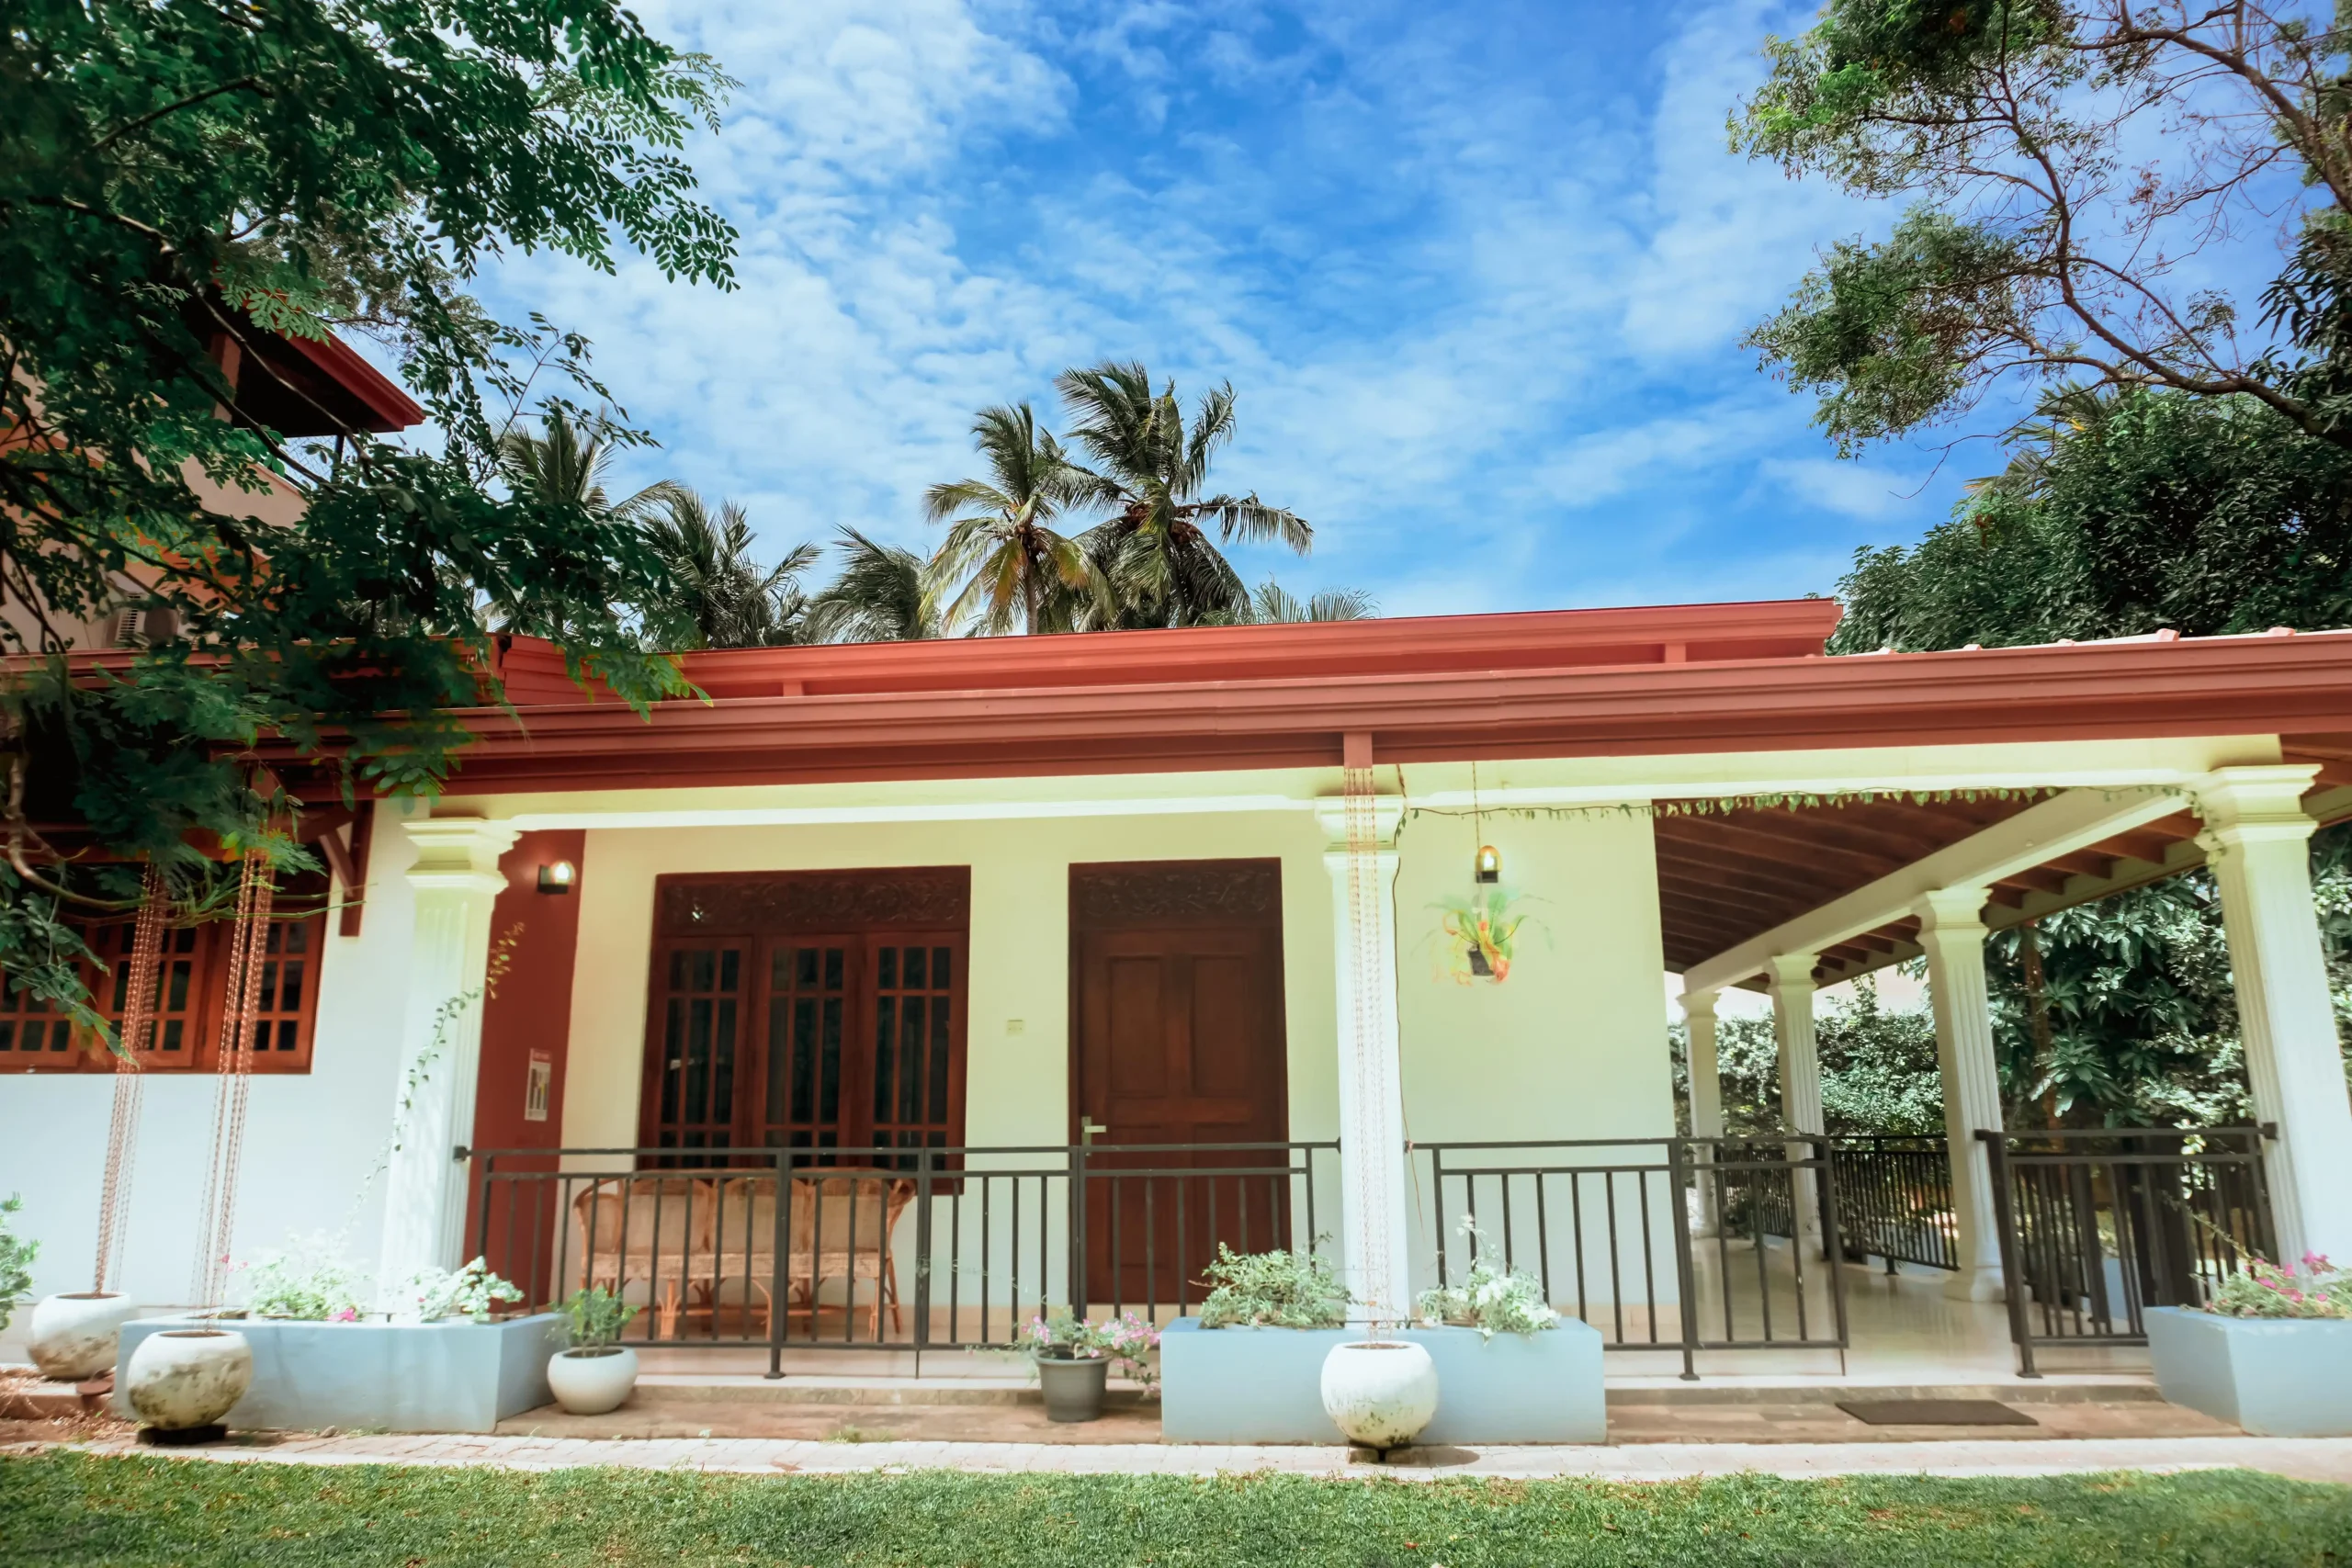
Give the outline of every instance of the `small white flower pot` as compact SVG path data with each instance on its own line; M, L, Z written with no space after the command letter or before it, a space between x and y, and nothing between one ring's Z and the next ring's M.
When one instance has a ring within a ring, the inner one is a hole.
M1323 1362L1320 1382L1321 1403L1333 1422L1351 1442L1384 1451L1409 1444L1436 1414L1440 1389L1435 1366L1427 1349L1418 1343L1402 1340L1348 1341L1333 1348Z
M167 1430L181 1430L218 1424L244 1394L254 1380L254 1361L250 1345L242 1333L210 1328L164 1330L146 1337L134 1350L124 1371L125 1393L133 1410L146 1425Z
M97 1376L116 1365L119 1330L141 1312L133 1298L121 1292L78 1292L48 1296L36 1304L30 1316L28 1353L44 1376L60 1381L77 1382Z
M635 1350L625 1347L594 1347L560 1350L548 1362L548 1382L557 1403L569 1414L586 1416L605 1414L618 1407L630 1396L639 1371Z

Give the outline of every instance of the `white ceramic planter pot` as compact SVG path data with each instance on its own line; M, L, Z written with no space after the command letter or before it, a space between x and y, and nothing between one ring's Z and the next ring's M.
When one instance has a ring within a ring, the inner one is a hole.
M1426 1427L1438 1410L1439 1384L1435 1366L1427 1349L1413 1341L1349 1341L1334 1348L1324 1360L1320 1382L1321 1403L1333 1422L1351 1442L1384 1450L1407 1445Z
M36 1304L30 1316L28 1351L36 1366L50 1379L76 1382L96 1376L116 1365L119 1329L140 1314L132 1297L119 1292L79 1292L49 1296Z
M623 1347L565 1349L552 1356L548 1366L548 1382L557 1403L569 1414L589 1416L609 1413L624 1403L632 1391L639 1373L638 1359L633 1349Z
M250 1387L254 1371L251 1346L242 1334L218 1328L172 1329L147 1336L133 1352L124 1371L125 1393L134 1412L149 1426L169 1430L205 1427L220 1422Z

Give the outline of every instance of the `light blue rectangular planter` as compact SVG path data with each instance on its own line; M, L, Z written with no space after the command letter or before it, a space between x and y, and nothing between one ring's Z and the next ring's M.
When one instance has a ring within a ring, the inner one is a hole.
M1320 1381L1323 1361L1335 1346L1364 1337L1362 1331L1231 1327L1204 1330L1187 1318L1166 1327L1160 1348L1162 1437L1175 1442L1338 1444L1345 1440L1321 1407ZM1440 1379L1438 1413L1418 1440L1427 1443L1599 1443L1607 1437L1600 1334L1571 1319L1548 1331L1528 1336L1498 1334L1490 1342L1468 1328L1411 1329L1395 1337L1419 1341L1429 1350Z
M2235 1424L2252 1435L2298 1437L2352 1436L2352 1320L2234 1318L2186 1308L2163 1307L2144 1313L2152 1364L2165 1400Z
M339 1324L250 1319L209 1320L207 1325L231 1328L247 1337L255 1362L253 1386L225 1417L234 1428L313 1430L327 1427L404 1432L490 1432L500 1420L553 1402L546 1372L548 1359L568 1342L562 1316L540 1314L492 1325L448 1322L425 1325ZM117 1366L126 1368L138 1342L158 1330L188 1325L187 1317L134 1320L120 1331ZM126 1393L119 1384L113 1404L119 1415L130 1416Z

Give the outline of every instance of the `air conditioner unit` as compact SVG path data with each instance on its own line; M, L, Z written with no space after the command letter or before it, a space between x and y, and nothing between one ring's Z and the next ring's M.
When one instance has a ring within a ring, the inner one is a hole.
M126 608L114 615L112 640L114 646L127 648L146 647L170 641L178 634L177 612L167 607Z

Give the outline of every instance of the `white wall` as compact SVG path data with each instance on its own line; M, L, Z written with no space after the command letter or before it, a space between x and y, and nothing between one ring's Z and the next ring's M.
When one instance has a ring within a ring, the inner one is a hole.
M399 826L399 807L379 809L369 861L369 897L361 938L342 939L329 920L312 1070L307 1075L257 1075L252 1079L232 1258L244 1261L298 1234L348 1230L351 1256L364 1265L376 1257L381 1198L368 1177L385 1149L395 1097L394 1066L412 918L404 871L414 856ZM22 1194L21 1231L41 1243L34 1271L36 1294L89 1288L113 1087L111 1075L25 1073L0 1077L0 1193ZM219 1077L155 1073L145 1083L121 1286L154 1305L187 1303L214 1122ZM24 1332L21 1316L9 1331L12 1339Z
M1568 816L1467 818L1428 814L1408 820L1401 837L1396 890L1400 1030L1407 1134L1418 1147L1463 1142L1666 1137L1676 1130L1652 829L1647 815L1600 808ZM1574 1305L1579 1202L1588 1300L1645 1299L1640 1244L1645 1208L1640 1177L1544 1177L1544 1234L1539 1237L1534 1176L1488 1179L1436 1185L1427 1153L1413 1160L1415 1280L1420 1288L1435 1282L1434 1247L1442 1230L1457 1273L1469 1250L1454 1228L1475 1202L1485 1239L1529 1273L1548 1260L1555 1303ZM1502 890L1518 896L1525 914L1508 979L1462 985L1444 973L1441 901L1471 893L1474 852L1482 840L1502 854ZM1659 1162L1661 1151L1635 1147L1463 1152L1448 1160L1504 1168ZM1667 1267L1651 1277L1658 1302L1673 1301L1668 1184L1661 1173L1649 1178L1648 1222ZM1618 1284L1611 1284L1608 1221L1613 1199L1620 1241ZM1502 1198L1510 1193L1508 1239Z

